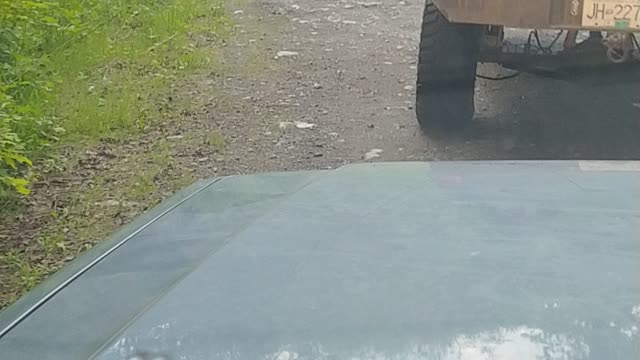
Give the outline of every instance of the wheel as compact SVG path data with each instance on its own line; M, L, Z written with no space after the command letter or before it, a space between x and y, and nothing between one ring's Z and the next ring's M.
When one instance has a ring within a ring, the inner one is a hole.
M474 92L480 32L477 26L473 25L450 23L431 1L427 0L424 10L417 70L416 103L416 115L421 128L427 132L431 130L458 130L468 124L474 115Z

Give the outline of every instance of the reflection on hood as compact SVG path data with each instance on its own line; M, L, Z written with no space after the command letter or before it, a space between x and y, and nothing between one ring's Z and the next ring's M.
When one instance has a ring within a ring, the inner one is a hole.
M524 360L572 360L588 358L590 350L588 345L580 340L571 338L562 334L550 334L538 329L521 326L514 328L501 328L492 332L483 332L472 335L460 335L445 346L437 345L415 345L402 352L396 353L390 353L380 352L375 349L363 349L348 356L342 356L324 351L318 347L318 354L313 354L315 359L382 360L511 360L515 359ZM269 360L304 360L306 356L295 351L293 346L281 349L265 357Z

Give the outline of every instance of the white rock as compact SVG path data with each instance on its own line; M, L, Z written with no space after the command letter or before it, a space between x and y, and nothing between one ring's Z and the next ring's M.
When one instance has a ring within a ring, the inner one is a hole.
M348 9L353 9L354 7L354 5L348 4L343 6L345 7L343 8Z
M183 138L183 135L172 135L174 136L169 136L165 138L168 140L179 140Z
M277 54L278 57L294 57L299 55L299 53L295 51L279 51Z
M244 11L242 10L237 10L233 12L233 15L239 15L244 13Z
M384 150L375 148L367 152L364 156L364 160L368 161L373 159L376 158L380 157L380 153Z
M301 121L295 121L294 123L297 129L312 129L317 125L315 124L309 123Z
M404 90L410 91L414 90L414 87L410 85L408 85L404 87Z
M357 24L357 22L352 20L343 20L342 23L345 24L350 25Z
M322 89L322 85L318 83L314 83L313 85L314 89Z
M379 2L359 2L357 3L363 7L367 8L380 6L383 3Z

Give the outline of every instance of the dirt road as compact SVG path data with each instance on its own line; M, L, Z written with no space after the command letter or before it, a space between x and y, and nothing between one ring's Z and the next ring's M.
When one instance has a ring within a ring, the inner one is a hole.
M628 159L640 157L640 142L636 139L640 125L640 78L629 79L619 75L591 76L585 79L541 77L525 74L508 81L477 81L477 113L472 126L462 135L437 140L421 133L416 123L413 110L417 47L423 0L366 2L325 0L306 1L292 0L256 0L254 4L231 5L241 36L228 47L236 47L238 59L246 55L247 49L262 48L267 71L245 77L241 73L225 78L223 89L237 99L242 99L247 109L226 119L217 119L223 133L232 140L227 150L237 161L227 164L232 172L335 167L343 163L367 160L541 159ZM493 75L510 72L492 65L481 65L478 71Z

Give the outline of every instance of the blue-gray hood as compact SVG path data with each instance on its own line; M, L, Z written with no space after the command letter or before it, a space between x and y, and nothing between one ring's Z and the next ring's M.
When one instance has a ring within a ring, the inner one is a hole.
M334 170L229 177L197 183L105 241L0 314L0 359L80 359L121 360L143 351L177 360L242 359L250 360L357 359L638 359L640 350L640 162L445 162L441 163L386 163L353 165Z

